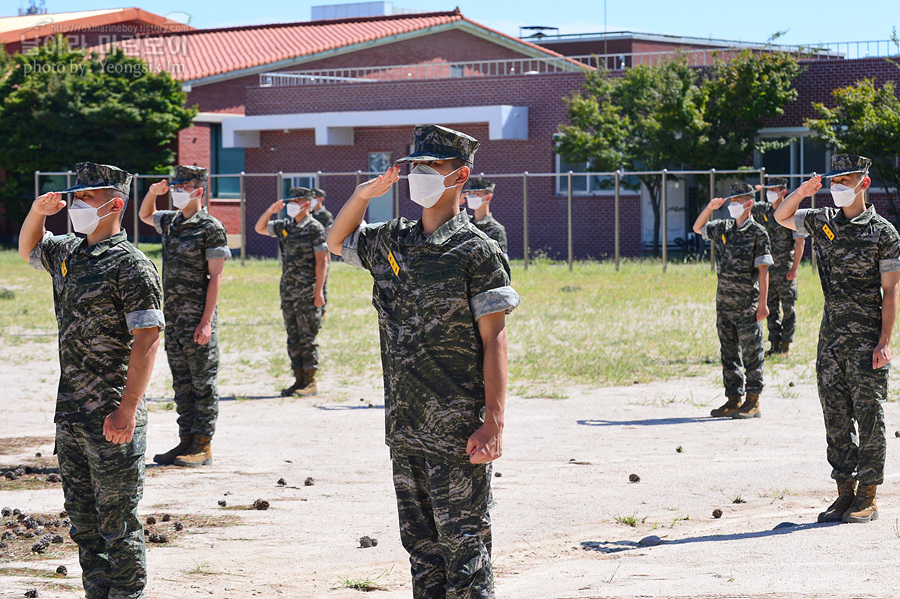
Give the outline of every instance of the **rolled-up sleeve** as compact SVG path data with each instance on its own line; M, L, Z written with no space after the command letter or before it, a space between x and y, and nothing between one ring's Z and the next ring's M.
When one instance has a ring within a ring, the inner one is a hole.
M810 232L806 225L806 219L809 209L798 209L794 216L794 222L795 228L797 233L801 234L801 236L808 236Z
M153 215L153 223L154 227L159 234L163 234L162 222L166 211L156 211Z
M474 296L470 300L470 307L476 321L485 315L500 312L510 313L518 306L521 301L520 295L510 286L507 286L491 289Z
M165 327L165 319L162 311L157 309L142 310L131 312L126 315L126 322L129 332L133 332L136 329L153 328L157 327L162 331Z
M479 258L477 264L471 268L468 274L469 304L475 321L486 315L500 312L509 313L519 305L521 298L511 285L508 262L504 259L497 243L491 240L487 247L487 255Z
M341 250L341 256L344 261L352 266L359 268L368 269L368 253L372 238L376 235L378 230L382 223L368 224L363 221L361 225L352 233L345 238Z
M29 255L29 264L36 270L43 271L47 270L44 265L43 258L43 248L44 242L51 238L53 235L48 231L44 233L44 234L41 240L32 250Z
M165 326L165 320L162 310L162 293L159 276L153 263L144 258L121 262L120 268L119 281L120 298L124 307L127 325L129 330L158 327L161 331Z
M771 266L774 264L773 257L769 254L765 254L755 258L754 263L754 267L758 267L762 265Z
M215 259L231 259L231 250L227 247L216 247L214 248L209 248L205 250L205 258L207 261Z
M900 271L900 237L894 227L888 225L879 238L879 267L880 273L887 273Z
M273 237L277 237L277 235L275 229L275 221L270 220L267 224L266 229L269 236Z

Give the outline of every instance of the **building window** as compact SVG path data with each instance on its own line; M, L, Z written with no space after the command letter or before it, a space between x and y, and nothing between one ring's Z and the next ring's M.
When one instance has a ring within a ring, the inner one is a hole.
M287 198L291 187L305 187L311 189L318 187L318 180L317 173L284 173L282 180L282 198Z
M222 143L222 137L221 124L210 123L211 151L211 174L218 175L237 175L244 171L244 148L223 148ZM219 198L240 198L240 181L238 176L223 176L221 177L211 177L210 182L210 197Z
M568 172L572 170L572 195L615 195L615 177L590 174L589 163L569 163L557 154L555 158L556 162L556 195L568 195ZM620 194L639 189L640 183L639 179L633 175L623 175L620 179Z

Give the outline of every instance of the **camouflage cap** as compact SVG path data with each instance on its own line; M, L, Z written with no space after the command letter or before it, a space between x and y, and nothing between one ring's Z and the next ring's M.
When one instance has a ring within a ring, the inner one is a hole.
M207 181L209 170L201 167L186 165L177 165L173 170L172 179L170 184L175 185L182 184L190 181L197 180L203 182Z
M303 187L291 187L289 191L288 195L284 200L305 199L313 197L313 190L309 188Z
M126 195L130 194L132 175L114 166L87 162L83 162L76 165L76 178L75 185L61 192L67 193L100 189L113 189Z
M787 189L788 183L787 178L781 177L766 177L766 185L763 187L767 189L772 188L782 188Z
M823 179L853 173L863 173L867 174L872 162L871 159L861 156L846 154L834 154L831 160L831 171L823 175Z
M755 194L754 188L749 185L745 183L735 183L731 185L730 191L730 195L723 199L727 200L746 195L751 195Z
M438 125L415 126L413 134L414 151L409 155L395 161L396 164L415 162L454 159L461 159L469 166L473 165L474 155L479 146L479 142L469 135Z
M474 178L470 178L467 189L469 191L486 191L492 194L495 188L495 183L484 179L483 177L478 177Z
M326 192L323 189L319 188L313 188L313 197L320 197L324 198L326 196Z

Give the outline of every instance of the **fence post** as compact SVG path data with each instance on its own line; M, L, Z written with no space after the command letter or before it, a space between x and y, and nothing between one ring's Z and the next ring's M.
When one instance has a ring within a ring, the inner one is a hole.
M139 228L140 222L139 218L138 187L139 173L135 173L132 179L134 201L133 202L133 219L134 229L133 244L135 247L139 247Z
M239 209L240 219L240 225L241 247L240 249L241 265L244 266L246 259L247 233L246 228L246 208L245 185L245 172L241 171L239 178L240 210Z
M815 243L814 239L811 235L809 238L810 242L811 260L812 267L815 272L817 269L816 264L815 247ZM811 205L811 209L816 209L816 195L815 193L810 197ZM813 173L812 177L816 176L816 173ZM803 182L801 179L801 185Z
M620 269L620 181L621 171L617 170L615 174L614 215L614 246L615 268L618 273Z
M399 181L392 186L393 196L393 205L394 211L393 218L399 218L399 212L400 208L399 201L399 187L400 189Z
M356 172L356 186L360 186L359 185L361 181L361 171L358 169Z
M528 219L528 173L526 170L523 174L523 245L524 269L527 270L529 265L529 242Z
M40 172L41 171L37 170L34 173L34 188L35 194L34 199L38 198L40 194L40 186L39 182Z
M662 250L663 272L665 273L667 269L667 185L667 169L663 169L662 173L661 196L661 226L662 230L661 239Z
M763 188L766 184L765 179L765 167L761 167L759 173L760 184ZM765 199L765 190L761 190L761 192L759 192L763 194L763 199Z
M714 168L709 170L709 200L711 201L715 196L716 172ZM715 245L711 239L710 241L710 266L711 270L715 270Z
M568 265L570 273L573 269L573 236L572 213L572 176L573 172L570 169L567 174L567 220L568 242Z
M66 178L66 189L72 187L71 179L73 171L67 169ZM72 234L73 232L71 219L66 217L67 229L67 233Z

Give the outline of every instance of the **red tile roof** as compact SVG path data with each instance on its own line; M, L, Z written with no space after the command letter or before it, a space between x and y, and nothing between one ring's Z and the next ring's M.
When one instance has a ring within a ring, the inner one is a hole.
M137 8L120 8L99 10L0 17L0 43L7 44L59 34L70 34L92 29L100 29L121 23L132 22L143 24L149 29L186 31L194 28Z
M530 53L538 52L546 56L562 56L557 53L489 29L463 17L458 8L454 11L314 21L199 30L141 37L117 44L129 55L141 57L150 64L151 69L168 71L174 78L185 81L194 81L237 71L268 65L277 68L279 62L299 59L364 43L384 41L392 37L444 25L466 22L520 45ZM103 54L110 50L106 47L93 48Z

